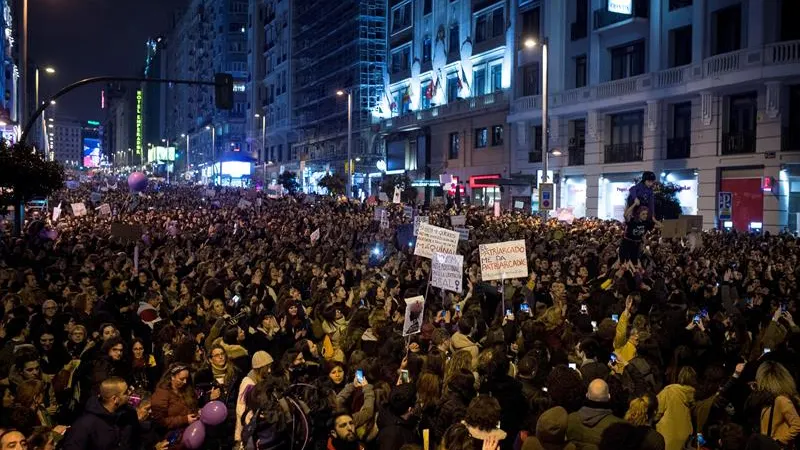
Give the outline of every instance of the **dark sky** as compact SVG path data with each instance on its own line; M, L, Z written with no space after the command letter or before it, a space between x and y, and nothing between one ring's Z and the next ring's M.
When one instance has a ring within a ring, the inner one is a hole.
M46 75L40 71L40 97L53 93L68 84L86 77L104 75L135 76L142 69L145 58L145 43L148 37L164 34L168 31L173 12L186 4L188 0L28 0L29 8L30 58L41 66L53 66L57 71L55 75ZM82 87L63 97L56 106L55 114L74 117L81 120L100 120L102 116L100 105L101 83Z

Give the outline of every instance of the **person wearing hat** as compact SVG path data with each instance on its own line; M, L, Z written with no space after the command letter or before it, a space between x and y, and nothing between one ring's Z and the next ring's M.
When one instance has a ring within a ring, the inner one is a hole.
M521 450L575 450L576 446L572 443L566 441L566 433L568 421L568 412L562 407L558 406L547 410L540 416L536 426L536 431L535 436L529 436L524 442Z
M655 221L655 202L653 188L656 182L656 175L650 171L645 171L642 176L641 181L629 189L629 194L626 203L626 209L631 207L638 198L639 202L638 205L646 206L649 212L649 221Z
M242 380L239 387L236 405L236 420L234 438L236 442L241 442L242 424L242 416L246 410L246 397L249 392L256 384L265 379L271 373L272 365L274 361L271 355L264 351L257 351L252 355L251 365L252 369Z

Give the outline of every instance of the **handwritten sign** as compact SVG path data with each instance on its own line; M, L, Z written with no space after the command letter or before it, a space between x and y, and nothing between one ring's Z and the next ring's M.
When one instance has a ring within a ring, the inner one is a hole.
M403 214L405 218L411 219L413 215L414 211L414 208L411 206L404 206L403 209Z
M501 214L501 207L499 202L495 200L494 205L494 217L499 217Z
M434 253L438 252L450 254L455 254L457 248L459 237L459 233L425 223L421 223L418 230L416 246L414 254L426 258L431 259Z
M377 207L374 209L373 220L374 221L381 221L383 216L384 208L382 207Z
M463 274L463 255L451 254L446 254L437 252L433 254L432 263L432 268L431 285L439 288L458 293L461 293L463 288L462 282Z
M468 241L469 239L469 229L465 227L454 227L454 231L455 231L460 234L459 235L459 239L464 241Z
M61 214L61 203L59 203L59 205L53 208L52 221L56 223Z
M466 223L466 216L462 215L459 215L455 216L451 216L450 219L451 225L455 227L456 226L464 226Z
M528 276L528 268L526 254L526 247L524 239L499 243L489 244L483 244L479 246L482 280L487 281L502 279L521 278Z
M71 206L73 214L76 217L84 216L87 212L84 203L80 202L81 203L72 203Z
M253 203L248 200L244 199L240 199L239 203L238 204L238 208L242 209L246 209L251 207Z
M312 244L316 243L319 240L320 236L320 230L318 227L310 236L310 240Z
M380 228L383 229L388 229L389 227L389 216L387 211L382 209L380 219Z
M108 203L104 203L97 208L95 209L97 210L99 215L111 215L111 209L109 204Z
M414 225L413 232L414 236L418 236L419 227L421 223L425 223L428 224L429 222L429 217L427 216L417 216L415 217L414 218Z

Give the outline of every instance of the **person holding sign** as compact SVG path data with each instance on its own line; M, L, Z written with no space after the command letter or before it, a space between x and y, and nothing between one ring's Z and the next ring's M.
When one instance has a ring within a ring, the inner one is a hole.
M624 235L619 248L619 264L631 263L638 266L640 264L641 244L645 234L656 226L660 226L660 224L649 220L649 211L648 207L640 205L640 198L635 198L633 203L624 213L626 224Z

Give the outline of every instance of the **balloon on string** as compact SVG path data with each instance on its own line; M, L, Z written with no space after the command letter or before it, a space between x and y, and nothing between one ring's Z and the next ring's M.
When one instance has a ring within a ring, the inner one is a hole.
M227 417L227 409L224 403L217 401L211 401L202 408L200 415L200 421L207 425L212 425L210 426L218 425L224 422Z
M187 427L184 431L182 437L182 444L187 448L192 450L201 448L204 442L206 433L205 426L199 419Z
M146 175L140 172L134 172L129 175L128 180L128 185L131 192L141 192L146 188L147 184L147 179Z

